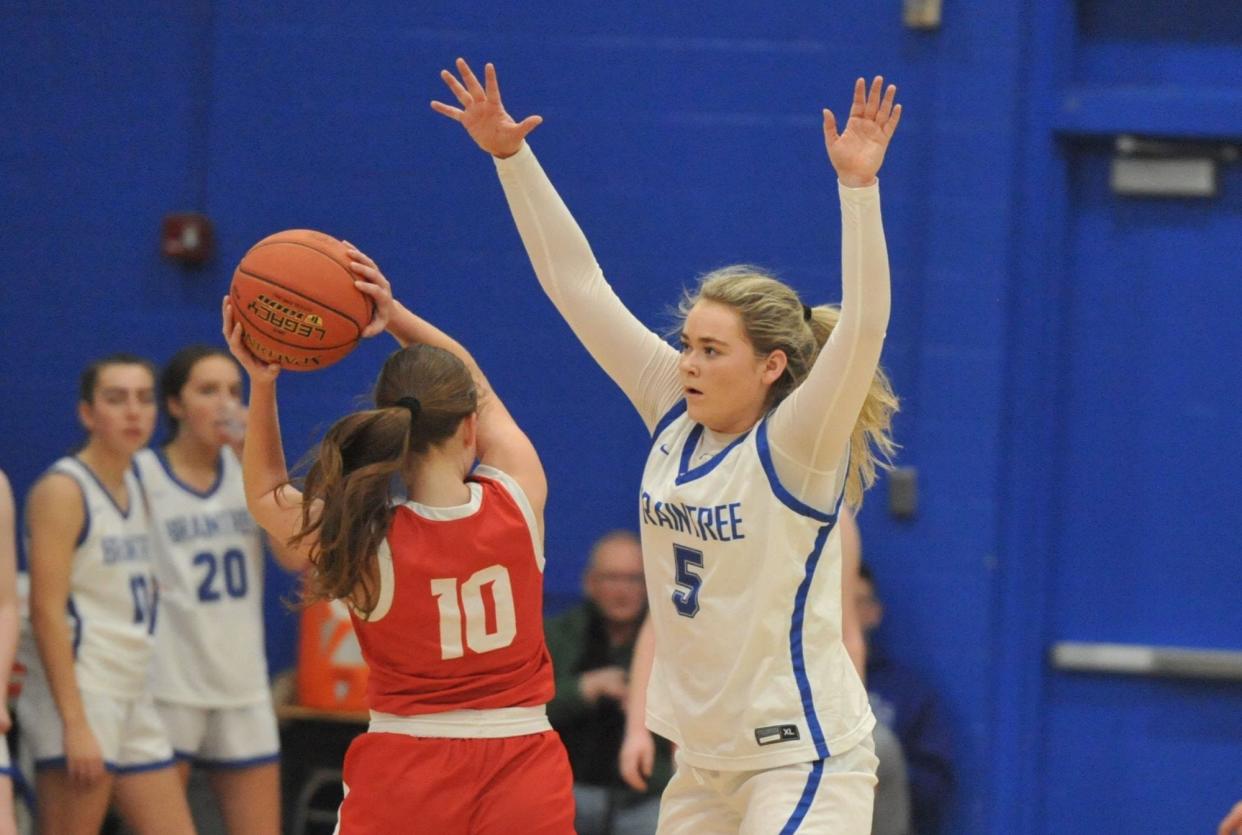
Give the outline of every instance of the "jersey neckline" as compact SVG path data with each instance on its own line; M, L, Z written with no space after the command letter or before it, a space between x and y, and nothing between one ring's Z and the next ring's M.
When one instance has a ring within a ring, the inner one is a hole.
M109 490L91 467L77 455L70 456L71 460L78 464L96 484L107 498L112 506L124 520L128 520L136 498L134 492L129 483L125 483L127 498L127 507L123 509Z
M707 475L724 461L729 454L751 434L753 427L740 435L706 461L698 466L691 468L690 462L700 439L704 431L704 425L696 423L684 441L675 484L681 485Z
M186 483L177 476L167 456L166 447L151 449L158 462L172 482L186 492L198 498L203 499L211 498L219 489L223 481L224 459L224 448L222 447L217 460L215 480L211 486L205 491L201 491Z
M469 481L465 482L470 492L470 500L463 504L445 507L430 506L411 500L401 502L400 506L405 507L421 517L433 521L452 521L467 518L477 513L480 509L483 493L483 486L478 481Z

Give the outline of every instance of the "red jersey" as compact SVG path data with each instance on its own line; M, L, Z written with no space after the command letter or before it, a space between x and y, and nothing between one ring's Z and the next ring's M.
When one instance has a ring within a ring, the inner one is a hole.
M369 671L368 704L373 711L405 716L451 711L545 705L554 695L554 681L542 623L542 546L535 517L519 485L504 472L480 466L468 481L472 497L468 504L450 508L434 508L411 502L398 506L379 554L380 586L377 607L368 620L353 616L354 628Z

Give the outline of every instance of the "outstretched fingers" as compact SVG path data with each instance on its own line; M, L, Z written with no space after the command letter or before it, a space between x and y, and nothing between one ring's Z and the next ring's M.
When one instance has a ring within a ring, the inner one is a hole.
M879 105L877 113L877 121L881 124L885 123L891 117L894 107L895 98L897 90L896 85L890 84L885 91L884 96Z
M466 89L475 101L481 101L487 98L486 92L468 64L464 59L459 57L455 63L465 85Z
M870 120L874 120L880 107L883 84L883 77L877 75L873 79L868 92L865 106L863 112L864 117Z
M524 139L527 135L542 123L542 117L537 115L533 115L526 118L516 125L520 137Z
M488 61L484 66L485 78L485 94L488 100L501 105L501 97L498 79L494 64Z
M823 126L825 141L828 148L831 148L840 138L835 117L831 110L825 108L823 111Z
M881 126L882 131L887 138L891 138L895 131L900 120L902 112L902 104L896 104L893 109L891 115Z
M848 118L862 117L866 103L866 86L865 81L861 76L855 81L853 100L852 100Z
M463 107L468 107L474 103L474 98L468 90L462 84L453 73L446 69L442 69L440 74L443 81Z

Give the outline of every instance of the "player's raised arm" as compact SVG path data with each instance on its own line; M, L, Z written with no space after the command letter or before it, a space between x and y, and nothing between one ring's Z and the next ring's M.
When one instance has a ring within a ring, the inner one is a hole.
M289 475L282 444L277 407L276 382L281 367L273 363L262 363L245 345L242 338L242 325L234 319L231 300L226 296L222 303L223 332L232 354L250 377L250 398L242 456L243 479L248 509L260 526L278 541L288 543L302 528L303 518L302 493L289 484ZM306 538L296 546L285 545L285 556L291 562L301 563L308 559L313 548L314 538Z
M465 364L476 384L478 417L477 452L482 463L496 468L515 478L530 502L542 529L543 510L547 494L547 482L541 462L532 443L513 418L475 359L466 347L431 323L411 311L393 298L390 283L373 259L352 246L348 253L353 262L353 268L359 279L357 286L375 301L377 316L385 321L387 330L400 345L425 344L446 350Z
M634 404L650 430L682 393L676 376L677 352L630 313L606 282L586 238L524 140L542 120L535 115L518 122L508 114L502 103L495 69L490 63L485 66L485 84L481 84L464 60L457 59L460 80L446 69L441 75L461 107L434 102L432 109L462 124L476 144L494 157L501 183L516 224L541 286L587 350Z

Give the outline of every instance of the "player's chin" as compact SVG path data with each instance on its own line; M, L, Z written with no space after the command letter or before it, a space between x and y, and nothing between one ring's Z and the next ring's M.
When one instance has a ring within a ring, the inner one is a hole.
M135 430L124 430L118 434L114 440L114 445L120 450L131 455L146 447L148 444L151 436L150 432Z
M686 398L687 410L687 414L691 420L697 423L705 423L707 419L708 415L707 411L703 402L703 395L699 394L697 395L688 395Z

